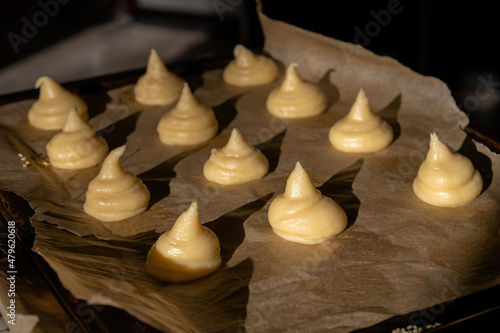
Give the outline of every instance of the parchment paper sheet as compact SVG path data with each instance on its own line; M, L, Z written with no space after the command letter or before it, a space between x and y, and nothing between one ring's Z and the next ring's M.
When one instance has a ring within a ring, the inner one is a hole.
M194 92L200 101L213 107L222 130L207 144L194 147L169 147L161 144L156 133L157 122L173 105L155 108L143 107L133 101L131 85L109 92L110 100L102 109L92 109L90 122L110 143L111 149L126 143L127 149L121 160L124 168L138 175L152 192L151 205L145 213L121 222L102 223L86 215L82 208L88 183L98 172L98 167L76 172L41 166L46 143L55 133L35 130L27 122L26 115L33 100L0 106L1 188L15 191L28 200L37 213L32 219L37 235L34 250L50 264L64 285L76 297L98 305L110 305L123 309L145 322L164 331L234 331L243 327L250 332L285 331L345 332L375 324L392 316L427 307L496 285L500 282L498 259L500 218L499 157L480 144L468 140L461 129L468 123L465 115L458 110L445 84L434 78L421 76L390 58L377 56L360 47L315 34L260 15L265 37L265 51L279 61L282 69L292 62L297 62L299 75L322 85L331 102L328 111L313 118L301 120L282 120L272 117L264 108L267 95L279 82L256 88L231 88L221 82L221 69L204 73L204 84ZM267 221L267 211L273 196L283 192L287 178L297 161L301 162L323 194L332 197L345 209L349 219L347 231L314 247L292 243L275 236ZM174 284L162 283L144 273L144 263L147 252L160 233L170 229L177 216L196 200L202 222L219 236L224 266L217 272L197 281ZM417 199L412 190L412 182L427 151L430 132L436 132L445 143L470 158L483 175L486 189L478 199L465 206L447 209L430 206ZM389 121L396 134L394 142L386 149L372 154L349 154L336 151L328 141L328 129L348 111L360 88L365 89L373 109ZM241 186L218 186L203 179L202 168L212 149L225 145L232 128L238 128L247 139L264 151L271 164L270 173L261 180ZM28 156L33 165L23 170L17 153ZM85 95L89 102L102 96Z

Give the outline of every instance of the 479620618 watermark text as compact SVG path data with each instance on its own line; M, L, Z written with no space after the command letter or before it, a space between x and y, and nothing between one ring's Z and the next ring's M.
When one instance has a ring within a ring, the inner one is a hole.
M7 292L8 299L9 299L7 307L7 322L11 325L15 325L16 319L16 277L17 273L16 264L16 246L15 221L8 221L7 244L7 252L6 250L7 258L7 278L9 288Z

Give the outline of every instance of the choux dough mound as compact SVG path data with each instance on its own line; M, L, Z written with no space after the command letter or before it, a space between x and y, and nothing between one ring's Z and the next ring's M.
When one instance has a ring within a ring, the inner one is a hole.
M119 221L139 214L145 211L148 207L150 196L150 192L139 178L132 174L124 170L119 162L119 159L125 151L126 146L121 146L111 151L104 161L99 173L89 184L85 202L83 207L85 212L89 215L101 221L106 222Z
M236 45L234 49L234 55L235 59L230 62L225 68L223 72L223 80L227 83L231 85L243 87L244 86L254 86L269 83L275 81L279 76L279 71L275 62L271 59L265 56L255 54L242 45Z
M483 182L481 175L474 167L471 161L466 157L457 153L452 152L447 145L441 142L436 134L432 133L430 137L430 145L426 158L418 170L418 174L413 183L413 188L414 192L418 198L427 203L435 206L446 207L451 207L463 205L473 200L478 197L482 190Z
M382 149L388 146L393 141L393 131L390 125L384 120L372 112L367 96L362 88L358 94L356 99L348 114L343 118L336 122L331 128L329 134L329 139L332 145L340 151L358 153L374 152Z
M205 164L203 170L204 175L207 180L223 185L238 184L244 183L261 178L267 174L269 167L269 163L266 157L257 149L246 140L237 129L233 130L226 146L220 149L213 149L210 158Z
M218 122L212 109L206 105L199 103L194 97L187 83L185 83L178 101L175 107L163 116L158 123L157 129L159 136L161 142L168 145L193 145L206 142L216 135L218 128Z
M62 131L54 136L46 145L47 153L52 166L63 169L81 169L95 166L102 162L108 153L108 146L105 140L101 137L96 135L96 131L91 126L81 119L77 112L75 107L72 107L68 114L66 122Z
M285 193L278 195L271 203L268 213L268 220L275 233L279 236L290 241L305 244L316 244L342 232L347 227L347 218L343 209L335 202L331 199L322 195L320 191L315 188L308 175L298 161L295 168L288 178Z
M218 238L212 231L201 224L198 213L198 208L196 202L193 202L189 208L179 216L171 230L161 235L148 253L146 263L146 268L147 272L158 279L163 281L174 282L189 281L203 277L217 270L221 264L220 246Z
M65 124L68 112L73 107L75 107L80 117L84 120L88 120L87 104L77 95L68 91L53 79L47 76L41 76L36 82L35 87L40 89L39 98L32 106L29 111L28 116L29 123L35 127L44 130L61 130Z
M293 63L288 66L284 80L280 86L272 90L269 95L266 103L268 111L272 114L280 118L304 118L314 116L325 111L328 105L328 100L326 94L315 84L302 80L297 73L295 68L297 64Z
M167 69L165 65L162 61L157 52L153 49L150 54L146 73L139 78L134 88L135 99L142 104L152 106L156 105L161 106L169 104L176 101L179 97L182 88L185 81L181 78Z

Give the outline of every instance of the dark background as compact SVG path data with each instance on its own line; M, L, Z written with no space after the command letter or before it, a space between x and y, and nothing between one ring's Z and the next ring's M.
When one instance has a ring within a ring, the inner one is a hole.
M485 1L463 2L421 0L327 1L310 0L306 1L262 0L264 13L271 17L341 40L360 44L377 54L391 56L419 73L438 77L448 84L459 106L476 124L495 125L490 131L496 132L500 119L497 110L500 99L499 64L500 54L498 46L500 39L499 18L494 3ZM125 11L131 14L137 22L210 31L210 39L185 53L183 59L202 54L230 53L235 43L242 43L250 47L261 47L263 39L256 13L254 0L205 0L213 6L213 11L203 14L187 11L143 9L135 0L82 1L72 0L60 7L60 13L49 21L27 45L21 44L18 53L14 52L7 37L9 32L18 31L23 16L30 18L40 9L38 1L0 0L0 69L57 42L64 38L69 38L86 27L111 20L116 11ZM390 5L397 9L397 13L385 16ZM382 17L385 21L377 23L376 16ZM470 104L471 100L480 104ZM40 0L44 2L58 0ZM360 32L366 34L360 38Z

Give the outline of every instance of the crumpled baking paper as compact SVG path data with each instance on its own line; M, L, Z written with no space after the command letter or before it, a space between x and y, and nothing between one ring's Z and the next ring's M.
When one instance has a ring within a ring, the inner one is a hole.
M45 144L55 133L36 130L27 123L27 113L33 99L0 106L0 145L3 160L0 166L0 187L18 193L26 199L37 213L31 219L37 235L33 250L42 256L57 274L62 283L74 296L91 304L114 306L161 330L195 332L235 331L244 328L249 332L291 331L345 332L375 324L392 316L424 308L497 285L500 280L498 260L500 217L499 157L484 146L467 138L462 130L468 119L456 106L446 85L438 79L417 74L391 58L378 56L361 47L316 34L267 17L259 12L265 39L264 51L280 64L282 76L288 63L298 63L297 71L303 78L317 83L327 92L330 104L327 111L309 119L287 120L274 117L267 112L265 104L268 93L281 81L254 88L234 88L222 83L222 69L203 72L203 85L194 91L197 99L213 108L220 125L219 135L205 144L191 147L173 147L160 144L156 130L157 121L172 107L144 107L133 101L132 85L104 92L107 103L92 109L90 122L113 148L126 144L127 148L121 162L125 169L139 176L152 192L150 207L143 214L120 222L102 223L85 214L82 208L88 183L99 172L99 167L76 171L66 171L43 165L46 155ZM267 210L273 198L284 191L286 180L298 160L322 193L338 202L348 214L348 229L334 238L314 246L292 243L275 236L267 220ZM144 264L147 252L160 234L170 229L176 217L197 200L202 222L216 233L221 243L223 264L219 271L196 281L172 284L158 281L145 272ZM462 207L440 208L422 203L412 192L412 183L428 149L429 134L436 131L442 141L471 159L485 180L485 189L478 199ZM367 154L350 154L336 151L327 140L330 127L348 112L360 87L365 90L374 110L390 123L396 134L393 143L383 151ZM212 149L224 146L233 128L237 128L270 159L270 173L262 179L240 186L221 186L204 180L202 168ZM17 153L28 157L32 164L24 169ZM87 101L102 100L102 96L86 94Z

